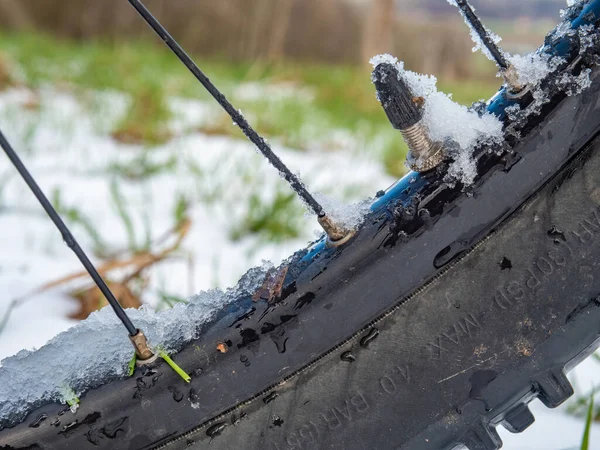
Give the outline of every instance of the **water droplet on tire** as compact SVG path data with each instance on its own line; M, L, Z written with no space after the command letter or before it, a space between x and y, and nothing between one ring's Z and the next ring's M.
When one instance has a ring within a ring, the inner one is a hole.
M220 422L220 423L215 424L208 428L206 432L206 435L212 439L222 434L223 431L227 425L228 424L224 422Z
M379 330L376 328L372 328L366 335L361 338L360 342L360 346L365 348L374 340L379 336Z
M351 363L355 361L356 359L356 358L352 353L351 351L345 351L347 352L344 352L340 355L340 359L343 361Z
M33 422L29 424L29 427L36 428L40 426L41 422L42 422L47 419L48 415L44 413L42 413L37 416Z

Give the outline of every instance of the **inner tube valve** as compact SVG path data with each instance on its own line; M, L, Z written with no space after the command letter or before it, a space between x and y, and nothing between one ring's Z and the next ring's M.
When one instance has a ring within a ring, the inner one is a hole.
M393 127L400 131L409 149L407 157L407 164L410 169L417 172L426 172L435 168L444 160L445 154L442 143L431 141L427 129L423 122L423 98L415 96L395 66L389 63L381 63L374 69L372 78L376 88L379 100Z

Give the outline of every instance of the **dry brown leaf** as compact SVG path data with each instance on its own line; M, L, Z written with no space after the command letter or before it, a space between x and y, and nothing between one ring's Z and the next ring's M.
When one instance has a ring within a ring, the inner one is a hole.
M79 320L84 320L93 312L98 310L108 304L108 303L96 285L71 294L79 303L80 309L76 312L68 317ZM142 304L141 299L133 293L127 284L121 283L113 283L109 282L108 285L111 290L123 308L139 308Z
M158 239L156 243L158 245L165 242L169 237L175 236L175 243L157 253L146 251L125 259L113 259L104 263L97 268L100 275L105 279L112 270L129 268L133 271L120 281L106 281L109 287L121 305L125 308L138 308L142 305L141 296L147 283L143 283L138 296L133 292L130 286L131 282L139 279L147 268L168 258L178 249L191 228L191 223L190 219L186 219L177 226ZM69 317L75 319L82 320L86 318L93 312L107 305L107 301L97 286L93 285L82 289L80 288L70 293L70 296L79 302L80 309ZM32 296L75 280L89 276L86 271L81 271L47 283L41 286L23 297L15 300L21 304Z

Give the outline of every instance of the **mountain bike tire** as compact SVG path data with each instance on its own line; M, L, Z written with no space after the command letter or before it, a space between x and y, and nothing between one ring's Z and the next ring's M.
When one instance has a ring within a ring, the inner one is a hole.
M526 405L537 396L549 407L557 407L574 392L564 373L596 348L600 340L600 166L600 132L599 70L592 72L592 86L580 95L562 98L548 107L508 155L481 155L479 167L487 169L470 192L440 182L437 171L423 177L431 182L429 195L420 198L411 220L387 207L375 208L350 244L313 254L301 251L289 264L289 278L278 301L243 299L227 309L176 356L179 364L194 376L189 385L161 361L154 368L138 369L132 378L112 381L85 394L75 415L58 404L42 405L18 425L0 430L0 449L128 449L193 448L232 449L252 448L285 449L451 449L462 443L472 450L492 450L502 446L494 426L502 424L515 433L522 431L535 420Z
M410 175L381 195L352 241L340 247L327 247L321 242L295 255L281 267L264 288L223 308L197 339L184 345L176 361L193 376L189 385L162 361L139 369L128 379L111 380L83 395L76 414L59 404L40 404L28 416L0 426L0 449L139 449L184 448L297 450L302 449L452 449L462 444L472 450L495 450L502 445L495 428L500 423L514 433L524 431L534 419L526 404L538 396L547 407L557 407L574 392L564 374L600 345L600 174L600 69L591 71L591 86L576 96L552 91L551 99L510 137L510 151L496 152L481 148L476 152L478 177L470 188L444 181L447 163L421 176ZM487 108L497 108L507 97L498 95Z

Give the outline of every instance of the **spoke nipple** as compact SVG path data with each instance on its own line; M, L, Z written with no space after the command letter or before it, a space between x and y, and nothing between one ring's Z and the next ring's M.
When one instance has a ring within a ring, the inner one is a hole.
M444 160L445 154L442 144L431 140L428 132L423 122L423 98L415 96L396 67L389 63L381 63L374 70L372 78L376 88L379 100L393 127L400 131L409 148L409 152L407 156L407 163L411 170L418 172L424 172L434 169Z
M333 221L330 217L323 213L319 215L318 220L319 223L326 233L328 237L327 245L335 247L340 246L348 242L355 234L355 230L348 230Z
M142 331L138 329L136 335L132 336L130 335L129 337L135 349L136 354L137 358L136 364L141 365L145 365L153 363L157 359L158 355L153 352L148 345L146 337Z
M517 70L512 63L507 69L501 72L502 75L509 89L509 92L514 95L522 92L526 87L526 86L522 84L519 80L519 75Z

